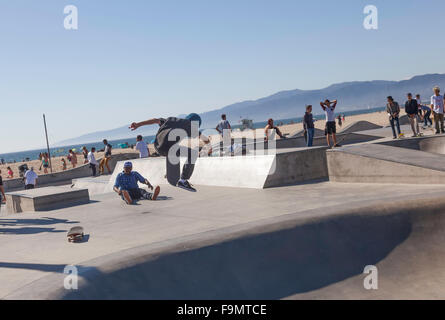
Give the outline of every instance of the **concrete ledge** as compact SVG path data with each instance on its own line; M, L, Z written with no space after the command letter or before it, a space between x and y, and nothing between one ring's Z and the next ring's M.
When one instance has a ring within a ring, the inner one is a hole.
M87 203L90 201L88 189L73 189L69 187L44 187L46 188L41 188L16 192L6 193L7 205L7 209L9 213L33 212L38 211L44 211L58 209L58 208Z
M355 146L331 150L327 151L327 156L329 179L336 182L373 183L386 183L401 184L405 183L426 184L443 184L445 180L445 164L441 155L405 148L400 148L374 144Z
M193 175L189 182L196 185L260 189L300 183L314 180L327 179L328 175L325 148L315 147L296 150L278 150L278 154L228 157L209 157L199 158L196 163ZM133 170L137 171L145 177L153 184L166 184L166 157L141 159L133 161ZM119 162L104 192L112 192L115 179L118 173L122 172L124 162ZM102 187L97 183L91 185L91 189L95 190ZM90 188L86 183L80 186Z

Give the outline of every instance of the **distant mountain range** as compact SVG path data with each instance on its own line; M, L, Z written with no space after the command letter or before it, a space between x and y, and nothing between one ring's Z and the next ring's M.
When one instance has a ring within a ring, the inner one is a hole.
M432 88L436 85L445 90L445 74L429 74L416 76L408 80L398 81L360 81L335 84L321 90L296 90L284 91L253 101L245 101L226 106L222 108L207 112L201 114L204 128L214 128L220 119L221 114L226 113L229 121L234 125L238 123L241 118L248 118L256 122L266 121L268 118L283 119L302 117L305 109L305 105L310 104L314 105L314 114L322 113L318 103L324 99L338 100L338 111L350 111L385 106L387 95L392 95L396 101L404 102L406 98L406 93L420 94L423 101L428 101L432 94ZM101 141L105 137L110 140L134 137L135 133L128 130L128 125L111 130L91 133L72 139L62 141L57 143L58 146ZM146 136L155 134L157 129L152 127L138 129L138 134Z

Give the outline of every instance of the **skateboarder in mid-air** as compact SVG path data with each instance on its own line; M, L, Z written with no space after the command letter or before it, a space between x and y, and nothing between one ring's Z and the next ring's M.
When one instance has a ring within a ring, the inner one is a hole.
M130 204L141 199L152 200L156 200L160 192L160 187L158 186L155 188L151 185L149 181L143 177L136 171L132 171L132 167L133 167L131 162L125 162L123 171L117 175L114 187L114 191L119 194L126 203ZM154 192L150 193L145 190L138 187L138 182L145 184Z
M198 138L206 144L210 144L210 140L205 136L201 134L198 129L201 125L201 118L197 113L191 113L184 119L173 117L165 118L156 118L137 123L132 123L129 128L135 130L142 126L157 124L160 127L156 135L154 146L157 152L162 156L166 156L167 175L167 179L170 184L184 189L189 191L196 192L196 190L188 181L191 177L193 173L195 163L198 157L199 151L185 146L180 145L182 139L189 138ZM179 154L181 150L187 153L187 159L183 167L182 175L180 171ZM196 134L193 129L197 128ZM171 152L171 147L175 147ZM210 147L209 153L212 152ZM174 152L176 149L176 155Z

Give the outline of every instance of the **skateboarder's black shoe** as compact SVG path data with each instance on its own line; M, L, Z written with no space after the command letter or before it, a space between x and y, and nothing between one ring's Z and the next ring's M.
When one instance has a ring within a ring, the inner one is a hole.
M196 192L196 189L192 187L190 183L186 180L182 181L180 180L177 185L179 187L192 192Z

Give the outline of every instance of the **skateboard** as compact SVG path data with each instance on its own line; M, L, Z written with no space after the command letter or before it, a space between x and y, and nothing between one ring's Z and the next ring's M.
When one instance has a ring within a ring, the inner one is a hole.
M83 227L79 226L77 226L70 229L67 234L68 240L68 242L78 242L82 240L84 236L84 231Z

